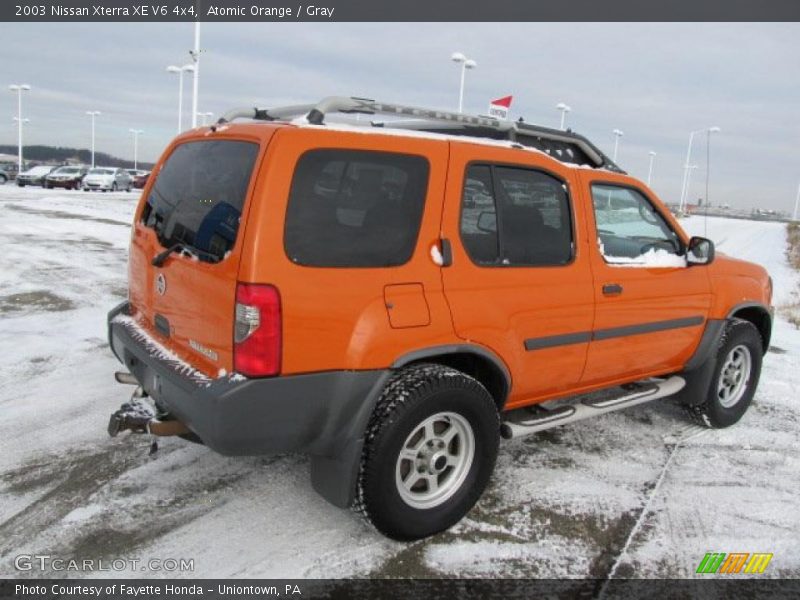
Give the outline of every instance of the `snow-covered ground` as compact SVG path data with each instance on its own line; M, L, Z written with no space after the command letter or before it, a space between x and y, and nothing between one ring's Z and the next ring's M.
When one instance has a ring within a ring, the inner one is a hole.
M638 407L503 444L492 486L468 517L453 530L413 544L391 543L347 512L332 507L311 490L304 457L227 458L177 439L164 440L156 457L149 459L147 438L107 438L107 416L126 399L126 390L112 379L118 365L106 345L105 312L125 296L126 251L136 194L93 194L0 186L0 429L0 576L37 576L14 570L13 558L21 554L44 554L64 558L194 558L195 572L182 575L209 577L469 576L556 577L691 577L706 552L774 552L766 575L800 577L800 517L796 508L800 490L800 410L800 332L778 319L755 404L739 424L725 431L706 431L689 424L678 407L668 401ZM716 239L720 251L762 263L773 273L777 304L787 302L799 279L784 261L784 225L750 221L692 218L685 222L689 231ZM130 576L157 576L161 573L133 571Z

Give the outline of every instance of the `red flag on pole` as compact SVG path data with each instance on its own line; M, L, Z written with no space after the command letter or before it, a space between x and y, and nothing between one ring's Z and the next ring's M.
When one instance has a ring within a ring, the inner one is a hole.
M490 102L488 114L493 117L501 119L507 119L513 97L512 94L498 99L493 100Z

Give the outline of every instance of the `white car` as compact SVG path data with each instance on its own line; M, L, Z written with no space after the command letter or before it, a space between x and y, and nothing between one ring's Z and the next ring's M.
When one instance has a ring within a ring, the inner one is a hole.
M89 170L83 181L83 187L84 191L122 191L120 190L130 191L133 185L133 181L131 177L124 169L111 167L97 167Z

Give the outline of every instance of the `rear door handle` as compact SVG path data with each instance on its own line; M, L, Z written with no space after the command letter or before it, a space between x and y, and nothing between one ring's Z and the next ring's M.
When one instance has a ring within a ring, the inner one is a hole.
M602 286L602 291L604 295L618 295L622 293L623 287L619 284L606 284Z

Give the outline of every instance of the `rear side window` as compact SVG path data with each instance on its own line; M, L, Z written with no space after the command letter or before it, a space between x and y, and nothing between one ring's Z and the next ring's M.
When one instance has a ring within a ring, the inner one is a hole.
M573 246L571 216L567 191L563 182L548 174L531 169L490 165L471 165L467 171L462 199L461 234L465 249L475 263L488 266L542 266L563 265L571 260Z
M202 259L211 262L221 261L235 243L241 214L259 146L251 142L220 140L212 141L188 142L177 147L162 166L152 187L142 217L144 224L154 229L162 246L169 247L179 244Z
M387 267L405 264L411 257L417 240L426 194L429 170L429 163L424 157L378 152L324 149L306 152L299 160L293 178L287 210L284 241L287 256L297 264L321 267Z

